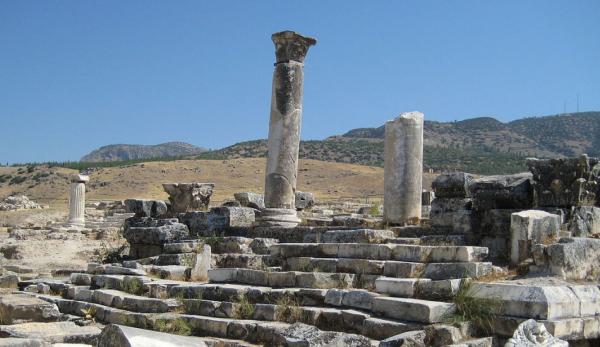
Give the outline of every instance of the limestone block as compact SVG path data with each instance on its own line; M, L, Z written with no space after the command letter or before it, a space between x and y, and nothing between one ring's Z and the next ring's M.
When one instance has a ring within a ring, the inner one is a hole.
M156 245L162 245L166 243L172 242L187 238L189 235L188 227L184 224L171 220L158 220L157 223L147 223L150 224L154 224L157 226L136 226L139 225L143 225L143 223L134 223L129 220L123 232L123 237L131 244Z
M477 217L472 210L472 200L465 198L437 198L433 200L431 207L430 214L431 225L435 226L444 227L460 233L472 233L475 229L477 224Z
M584 155L579 157L552 159L538 159L532 158L527 160L527 166L532 173L534 182L533 186L535 198L537 206L546 207L592 206L597 204L598 200L597 194L598 189L600 166L597 158L591 158Z
M84 273L72 273L70 276L70 283L74 285L88 285L88 287L91 283L91 278L90 274Z
M398 322L371 317L367 319L363 322L363 328L361 334L370 336L370 337L383 340L395 335L410 331L420 330L418 329L422 327L420 325L406 322Z
M248 207L256 209L264 209L265 207L264 200L264 196L261 194L249 192L234 193L234 198L239 202L242 207Z
M18 276L13 274L10 274L6 275L0 276L0 288L3 288L16 289L18 285L19 280L20 280Z
M52 344L56 344L66 342L78 342L87 345L93 344L101 331L98 327L92 326L79 326L69 320L65 322L34 322L12 325L0 326L0 334L4 336L25 338L26 339L43 340Z
M375 288L376 292L386 294L393 296L402 297L414 297L418 290L424 286L426 282L431 282L431 279L411 278L400 278L380 277L375 280Z
M518 325L519 327L505 345L505 347L535 347L539 346L558 347L568 347L569 343L554 337L546 330L544 324L536 322L534 319L530 319Z
M364 290L349 290L344 293L343 298L341 303L343 306L350 307L367 310L371 310L373 303L373 299L380 295Z
M373 299L373 311L377 312L387 317L404 320L425 323L435 323L443 321L455 312L455 306L452 304L441 302L407 298L383 297L377 297Z
M570 216L568 224L568 230L576 237L589 237L600 234L600 208L592 206L579 206L577 207L573 207L570 212Z
M473 180L469 187L470 194L473 199L473 208L478 211L483 211L493 209L527 209L533 207L533 191L531 185L532 174L528 173L522 173L520 174L506 175L486 176Z
M426 346L426 334L424 330L415 330L392 336L380 342L379 347L413 347Z
M60 317L60 313L56 305L37 298L32 296L21 294L11 294L0 296L0 311L3 324L13 324L27 322L45 322L56 321Z
M14 337L15 338L8 337L10 338L4 338L0 339L0 347L53 347L59 345L57 344L50 345L52 344L40 339L33 339ZM83 345L86 346L88 345Z
M211 247L208 245L204 245L201 249L197 249L196 253L194 253L193 262L190 271L190 281L201 281L203 282L208 280L208 271L211 267Z
M111 324L104 328L98 339L98 346L130 347L204 347L208 346L200 337L183 336L159 332L151 330L141 329L126 326Z
M215 184L213 183L175 183L163 184L163 188L169 195L170 209L173 214L181 213L190 211L205 210L208 208Z
M357 229L353 230L332 230L324 232L321 236L320 242L327 243L381 243L389 239L395 238L394 232L390 230Z
M543 319L557 319L577 317L581 317L581 301L570 287L562 285L532 285L505 283L474 283L472 292L473 297L492 299L498 300L501 304L501 315L517 317Z
M310 192L306 192L296 191L295 194L295 206L296 210L300 211L305 210L309 210L314 206L315 202L314 194Z
M536 210L529 210L511 214L511 264L516 265L527 258L531 257L531 248L532 244L542 243L543 244L553 242L558 239L558 235L560 228L560 216L551 214L547 212Z
M270 250L269 250L271 246L279 243L278 239L272 238L254 238L250 244L249 246L251 249L253 253L258 254L265 255L270 253Z
M337 346L371 347L371 342L367 337L341 332L327 331L323 331L313 326L300 323L295 323L281 331L276 331L275 336L276 340L270 345L301 346L312 346L316 347Z
M135 217L151 217L155 218L160 217L166 215L167 211L167 206L165 202L160 200L134 199L128 199L124 201L124 203L128 212L135 213Z
M470 174L462 172L456 173L447 173L439 175L432 183L432 188L437 198L468 198L470 193L469 187L474 178L474 176Z
M598 280L600 275L600 263L597 261L600 257L600 240L589 238L561 238L559 242L539 249L535 258L536 265L546 268L553 274L560 276L565 279L572 280Z
M268 285L271 287L293 287L296 283L296 277L294 272L268 272Z

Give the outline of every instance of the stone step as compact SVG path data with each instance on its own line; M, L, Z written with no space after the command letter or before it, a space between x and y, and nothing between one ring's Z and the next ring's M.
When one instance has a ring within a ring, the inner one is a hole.
M184 299L190 299L237 303L243 301L252 304L260 303L265 304L275 304L283 300L296 303L301 306L325 306L342 307L371 312L376 315L398 320L422 323L435 323L440 322L454 312L454 305L439 301L404 298L396 298L386 297L376 293L364 290L346 289L306 289L300 288L278 289L267 287L249 287L241 285L233 285L227 284L216 287L213 283L202 285L184 285L172 287L169 292L170 297L176 296ZM397 312L385 309L385 305L379 302L380 299L391 299L390 306L402 310ZM402 317L404 310L412 312Z
M50 344L73 343L85 346L94 344L101 331L97 326L80 326L68 321L63 321L59 322L34 322L10 325L0 325L0 346L50 346ZM4 345L5 337L12 338L28 339L34 341L28 344L23 341L15 341Z
M487 255L488 249L484 247L464 246L431 246L396 244L319 243L321 244L299 243L291 243L287 244L279 244L271 246L271 254L285 258L298 257L343 258L352 258L382 260L393 260L411 262L475 262L483 260Z
M0 324L13 324L31 322L46 322L55 321L60 318L60 313L57 307L52 304L27 294L9 294L0 296Z
M97 274L120 275L126 275L145 276L146 272L143 270L108 264L104 264L90 263L87 267L87 274Z
M258 270L281 265L280 259L269 255L225 253L223 254L212 254L211 268L245 268Z
M163 313L172 311L178 309L181 305L181 303L174 299L162 299L150 298L131 294L116 290L103 289L93 290L91 297L91 302L100 304L129 311L137 312L158 313Z
M322 258L300 257L293 257L285 259L283 269L287 271L299 271L334 272L353 273L359 275L383 275L391 277L408 278L427 278L436 280L469 277L482 277L492 272L492 263L469 262L453 263L421 263L394 261L389 261L349 258Z
M268 248L270 245L278 243L278 240L273 238L260 238L262 237L252 238L234 236L214 237L206 237L199 240L192 240L175 242L164 245L164 253L186 253L195 251L204 245L210 245L212 254L223 254L227 253L244 254L269 254Z
M420 278L396 278L380 276L375 281L375 292L395 297L414 298L430 300L449 300L457 293L463 279L458 279L440 280L434 281L430 279Z
M373 317L368 314L357 310L320 307L302 306L292 300L282 300L273 304L267 303L252 304L247 302L236 302L189 299L184 299L185 314L189 314L221 318L242 319L251 319L259 321L301 322L323 330L338 331L360 334L375 339L385 338L394 335L399 330L406 331L422 329L422 325L386 319L379 319L383 325L393 327L386 330L381 329L375 332L368 329L368 323L365 327L365 321Z
M149 265L145 267L148 273L152 276L157 277L161 279L165 279L181 281L186 281L190 279L190 267L182 265L165 265L161 266L157 265Z
M383 243L388 239L395 238L396 236L394 232L389 230L359 229L354 229L352 230L328 230L321 233L313 233L309 234L304 237L304 242L309 243L363 243L378 244Z
M124 345L131 346L146 345L143 341L151 341L153 346L172 347L197 347L201 346L220 347L259 347L257 345L238 340L189 336L183 336L170 333L159 332L146 329L142 329L113 324L105 328L99 338L97 344L99 346L113 346L116 341L122 341Z
M418 237L434 235L447 235L451 233L451 230L442 229L438 228L433 228L429 226L406 226L402 227L391 227L391 230L395 233L397 237Z
M292 287L321 289L336 288L351 288L355 278L355 274L341 273L303 272L296 271L282 272L272 272L257 270L238 268L223 268L221 269L213 269L209 270L209 278L211 282L216 282L221 283L225 282L230 283L240 283L260 286L279 287Z
M240 340L268 345L279 345L286 334L286 329L290 329L290 324L281 322L273 322L242 319L219 318L206 316L172 313L153 314L149 313L135 313L98 304L46 296L44 299L54 303L60 308L61 312L78 316L83 316L83 312L92 312L96 320L105 323L109 323L167 332L176 332L186 334L192 333L200 336ZM360 336L342 333L337 333L341 341L348 338L361 340ZM365 340L375 346L377 341ZM366 345L364 341L361 346Z
M438 323L450 318L456 309L454 304L442 302L408 298L386 297L379 296L372 299L372 311L385 317L423 323Z

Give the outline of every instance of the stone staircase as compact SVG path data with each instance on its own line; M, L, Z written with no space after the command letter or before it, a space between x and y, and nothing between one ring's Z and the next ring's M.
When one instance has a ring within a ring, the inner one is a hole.
M86 273L72 273L69 282L48 284L63 296L38 295L43 299L56 304L62 313L79 316L91 313L97 321L173 333L188 334L224 339L236 345L261 344L268 345L287 344L286 331L296 331L298 322L318 328L318 334L337 334L335 338L350 342L350 346L377 346L382 341L403 333L423 330L447 321L456 309L450 299L458 291L462 278L484 276L492 271L491 263L484 262L487 248L463 246L460 237L448 236L399 237L398 231L359 229L355 230L329 230L305 235L301 242L285 243L289 238L226 236L174 242L164 244L160 255L108 265L90 264ZM189 281L197 263L206 261L206 244L212 247L207 282ZM457 336L441 346L460 342L468 346L492 346L491 339L474 339L466 333Z

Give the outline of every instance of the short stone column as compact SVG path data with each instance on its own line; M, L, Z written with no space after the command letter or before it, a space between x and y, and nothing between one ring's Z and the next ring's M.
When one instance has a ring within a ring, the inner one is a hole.
M69 216L67 224L72 227L85 227L85 185L89 180L89 176L78 174L74 174L76 175L71 176L71 180L69 200Z
M270 226L295 227L299 222L295 208L295 196L297 176L302 108L303 82L303 69L305 57L310 46L316 44L316 39L302 36L292 31L284 31L271 35L276 51L276 61L273 77L271 107L268 141L268 153L266 169L265 190L264 200L266 208L260 212L260 224Z
M421 216L423 157L423 133L424 115L418 112L403 113L393 120L386 122L385 126L384 163L384 221L390 224L415 224L420 220Z
M558 240L560 228L561 220L560 216L543 211L537 210L527 210L511 214L511 222L510 226L511 232L511 245L510 264L517 265L521 262L531 257L531 252L532 246L539 243L544 244L552 243Z

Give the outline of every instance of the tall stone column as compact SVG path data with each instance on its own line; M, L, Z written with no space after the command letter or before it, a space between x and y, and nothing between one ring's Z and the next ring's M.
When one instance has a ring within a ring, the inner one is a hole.
M316 40L312 38L303 36L292 31L283 31L272 35L272 39L275 45L276 61L273 77L271 107L268 140L268 155L266 169L265 192L264 200L266 208L261 211L260 224L273 226L294 227L300 222L295 209L295 196L297 176L302 108L303 82L303 72L304 60L309 47L316 44Z
M390 224L415 224L421 217L423 158L423 133L424 115L418 112L403 113L393 120L386 122L385 126L384 165L384 220Z
M70 193L69 198L69 218L67 224L72 227L85 227L85 184L89 181L89 177L84 175L76 174L71 177Z

